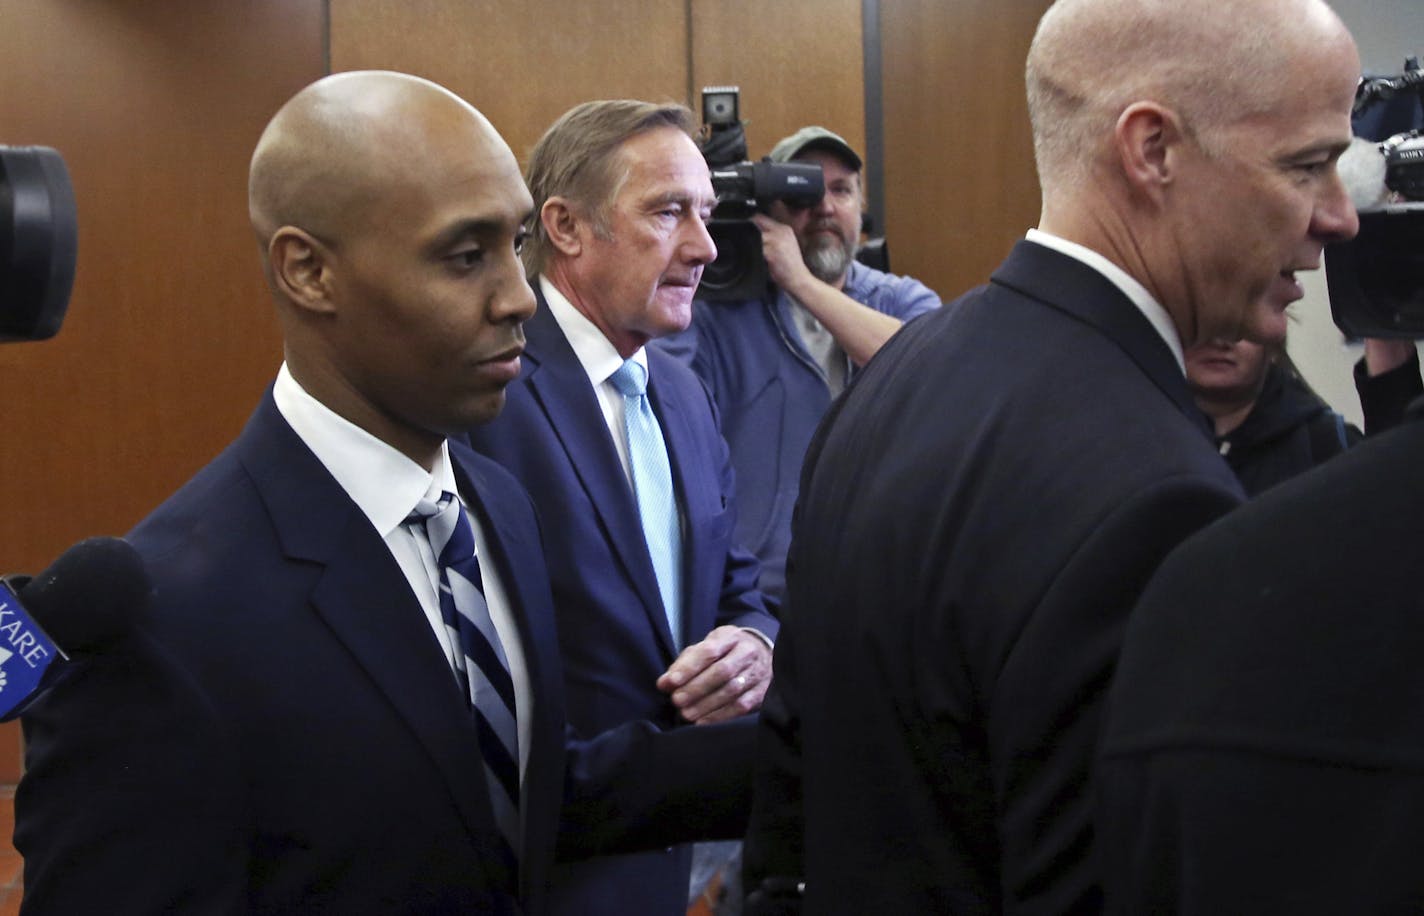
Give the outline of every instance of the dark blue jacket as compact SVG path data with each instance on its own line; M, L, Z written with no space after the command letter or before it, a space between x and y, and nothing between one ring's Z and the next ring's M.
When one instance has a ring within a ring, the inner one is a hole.
M589 379L536 285L540 308L524 327L527 340L522 376L507 388L507 405L496 420L471 432L471 444L514 474L531 494L542 521L557 617L570 723L587 734L644 718L670 728L679 722L675 708L654 683L677 656L677 646L694 644L719 624L752 627L774 639L778 628L757 589L758 564L732 538L735 514L730 468L711 399L698 379L669 355L649 349L649 397L665 438L684 524L684 631L679 644L671 634L633 495ZM672 852L598 858L556 870L553 911L581 914L659 914L685 912L691 849L682 846ZM736 740L714 756L728 773L751 774L749 746ZM750 734L751 721L730 725ZM719 802L709 785L708 805Z
M715 726L662 733L643 721L582 742L567 732L553 611L540 535L528 496L503 470L452 441L451 458L459 488L488 534L492 561L509 589L533 695L531 747L523 785L524 838L518 879L500 864L475 726L415 596L379 533L278 412L269 393L237 441L130 534L155 584L149 614L126 639L78 664L74 676L41 699L26 715L28 769L16 799L16 845L24 856L26 913L378 914L543 913L556 842L564 855L665 843L738 826L747 793L736 777L716 789L724 804L710 806L701 793L723 768L712 753L741 734Z

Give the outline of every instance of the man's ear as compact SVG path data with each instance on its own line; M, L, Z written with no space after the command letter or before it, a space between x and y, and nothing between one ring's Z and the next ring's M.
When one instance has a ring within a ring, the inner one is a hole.
M1141 101L1128 106L1119 116L1114 132L1114 149L1123 173L1134 191L1156 201L1175 178L1181 144L1186 138L1180 120L1174 111L1155 102Z
M546 200L540 210L539 217L551 245L564 256L572 257L580 254L584 241L584 232L587 228L587 221L582 215L581 209L565 198L556 196Z
M274 233L268 245L268 257L274 285L297 307L314 313L329 314L336 310L331 295L331 267L332 253L328 247L305 231L291 226L283 226Z

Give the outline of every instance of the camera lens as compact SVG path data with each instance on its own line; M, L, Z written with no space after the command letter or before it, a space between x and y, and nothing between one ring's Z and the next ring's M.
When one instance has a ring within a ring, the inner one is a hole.
M62 157L55 150L44 147L0 147L0 341L43 340L57 333L67 310L76 264L77 226L73 189Z
M755 298L764 293L768 282L767 270L763 256L761 235L755 224L745 219L713 219L708 225L708 230L718 250L718 259L705 267L698 293L700 298L710 301L730 301Z
M730 222L718 227L709 226L709 231L717 248L718 258L704 268L701 284L703 290L722 290L736 286L746 272L748 264L755 263L755 256L759 251L750 251L745 231L738 231L738 226L748 226L747 222ZM759 250L760 240L759 233L756 239Z

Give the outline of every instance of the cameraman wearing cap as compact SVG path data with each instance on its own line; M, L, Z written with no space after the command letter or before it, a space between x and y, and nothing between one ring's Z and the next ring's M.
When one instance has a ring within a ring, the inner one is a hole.
M769 216L757 214L751 218L762 233L764 256L774 285L759 299L730 303L697 301L692 328L672 344L710 387L719 408L738 483L738 541L755 552L762 564L761 591L781 598L785 582L785 559L802 458L820 419L849 380L906 321L941 305L938 295L916 280L876 270L856 262L863 213L862 159L843 138L821 126L807 126L778 142L770 153L770 160L821 165L826 192L818 203L806 208L773 201Z

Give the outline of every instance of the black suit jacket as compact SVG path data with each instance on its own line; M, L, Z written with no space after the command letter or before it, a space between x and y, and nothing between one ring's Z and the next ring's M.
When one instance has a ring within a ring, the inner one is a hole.
M155 582L150 618L124 643L92 659L27 712L27 772L16 799L16 844L26 860L26 913L415 913L543 911L556 838L573 854L681 839L648 814L672 810L675 824L711 829L737 824L740 781L723 784L730 808L715 810L678 781L692 778L710 735L663 736L645 722L580 743L566 734L553 614L538 529L526 493L499 467L452 442L450 450L460 490L483 525L515 611L534 697L531 746L523 791L524 838L519 879L500 866L474 723L417 600L378 532L281 417L269 394L237 441L130 534ZM700 790L715 772L709 766L695 786Z
M1098 802L1109 905L1113 913L1179 913L1404 914L1424 911L1424 599L1419 558L1424 539L1424 422L1417 416L1397 429L1369 440L1313 471L1280 485L1182 545L1154 577L1129 625L1105 724Z
M512 472L531 493L546 531L571 723L582 732L595 733L638 718L674 727L680 720L668 697L656 688L656 680L677 656L634 500L589 378L535 284L540 309L524 326L527 340L522 376L508 388L506 406L496 420L471 432L471 444ZM683 514L684 646L700 641L714 627L725 624L752 627L774 638L779 628L756 587L759 567L754 557L733 544L735 502L728 454L708 391L688 368L656 348L649 348L649 397L667 444L674 485ZM580 914L685 912L690 851L681 850L597 859L560 870L556 898L563 910ZM728 772L742 773L750 783L751 757L731 742L717 755ZM751 732L751 721L730 726Z
M1092 910L1099 900L1087 784L1100 711L1129 609L1161 557L1183 537L1240 501L1239 487L1212 445L1169 348L1117 288L1077 260L1024 241L985 286L956 305L910 323L884 347L829 416L808 453L791 551L790 589L771 694L763 711L758 780L747 850L749 887L767 875L805 875L807 912L1063 913Z

